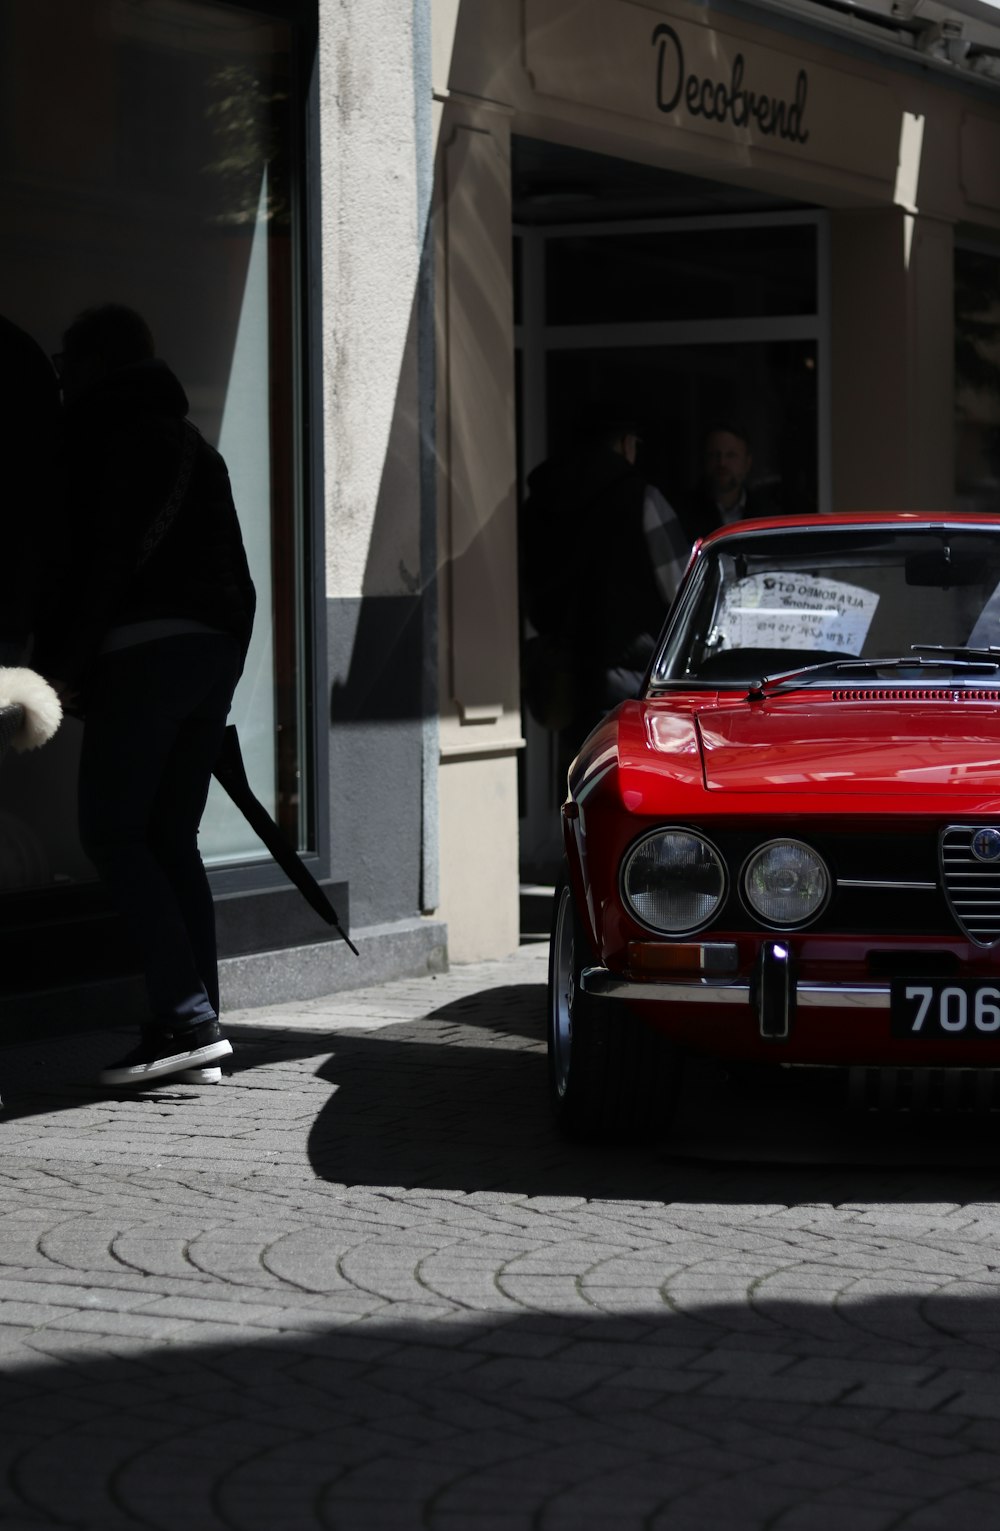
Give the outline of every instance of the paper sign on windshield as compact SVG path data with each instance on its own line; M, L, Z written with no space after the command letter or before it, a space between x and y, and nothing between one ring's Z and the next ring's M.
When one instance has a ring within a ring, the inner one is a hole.
M765 572L742 579L725 591L717 626L726 648L824 649L856 657L861 653L879 601L878 593L838 580L825 580L795 573Z

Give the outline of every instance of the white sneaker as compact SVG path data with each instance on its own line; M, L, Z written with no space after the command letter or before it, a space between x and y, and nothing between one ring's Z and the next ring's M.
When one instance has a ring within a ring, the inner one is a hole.
M132 1052L98 1073L98 1082L104 1086L142 1086L162 1079L179 1078L193 1071L200 1073L208 1065L218 1065L219 1060L232 1055L232 1046L224 1036L217 1020L213 1018L194 1027L176 1031L148 1032Z

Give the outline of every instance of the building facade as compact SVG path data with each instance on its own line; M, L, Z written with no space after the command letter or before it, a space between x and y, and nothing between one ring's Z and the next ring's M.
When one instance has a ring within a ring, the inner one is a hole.
M846 8L808 0L723 0L709 7L673 0L281 0L261 5L204 0L42 0L4 10L2 137L12 231L1 252L5 314L53 352L68 318L88 304L115 299L141 309L188 390L194 419L227 457L261 600L261 618L235 710L253 785L348 918L363 955L355 960L287 886L221 793L211 801L203 838L215 884L228 1002L296 996L511 950L518 940L518 881L552 869L559 781L552 741L521 709L518 514L528 471L566 442L576 415L613 395L641 415L649 471L671 497L697 476L700 435L721 409L750 421L756 473L783 509L996 507L1000 470L1000 24L981 0ZM71 723L48 752L0 767L0 900L13 990L23 998L40 982L31 954L62 932L54 985L113 979L123 962L74 833L72 782L78 738Z

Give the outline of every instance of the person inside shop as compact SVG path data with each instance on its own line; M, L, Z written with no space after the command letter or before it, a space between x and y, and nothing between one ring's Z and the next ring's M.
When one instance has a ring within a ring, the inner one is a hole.
M636 696L667 612L686 566L690 544L663 493L646 479L639 465L640 430L634 418L606 409L585 419L575 447L568 454L548 460L530 475L522 517L522 583L524 612L539 638L526 645L524 669L527 705L539 722L563 734L562 754L570 756L601 717L621 701Z
M711 424L704 437L702 479L680 512L686 533L691 543L722 526L741 520L776 514L776 509L764 492L751 486L753 459L750 435L743 423L728 418L717 420Z
M78 790L80 842L110 892L143 965L150 1013L137 1048L97 1076L107 1086L139 1086L171 1077L193 1082L216 1082L232 1046L221 1030L213 901L196 838L235 687L246 659L256 601L225 462L188 421L188 401L180 381L156 354L152 333L141 315L118 304L83 312L67 329L57 362L64 398L64 465L69 531L51 601L37 631L33 661L84 719Z

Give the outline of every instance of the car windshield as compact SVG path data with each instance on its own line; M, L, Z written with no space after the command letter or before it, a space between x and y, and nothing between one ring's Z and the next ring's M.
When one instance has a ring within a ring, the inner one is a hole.
M652 674L652 686L689 681L708 685L747 684L760 678L841 661L912 658L924 685L938 679L953 684L953 668L939 661L953 659L957 667L972 649L985 652L1000 642L1000 525L863 527L813 525L751 532L722 539L703 550L668 625ZM976 675L976 684L1000 682L1000 672ZM830 684L831 669L816 675L816 683ZM905 669L897 668L891 678L908 679Z

